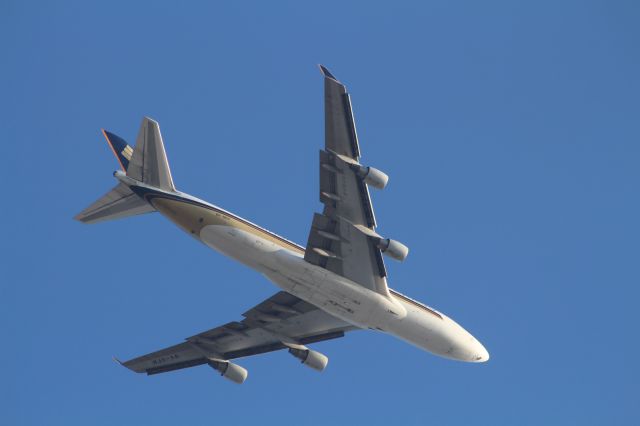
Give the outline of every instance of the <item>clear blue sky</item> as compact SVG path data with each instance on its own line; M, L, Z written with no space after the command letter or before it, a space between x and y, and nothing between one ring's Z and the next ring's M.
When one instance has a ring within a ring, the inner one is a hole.
M398 2L385 6L371 2L36 2L7 0L0 2L0 130L3 148L0 256L0 425L72 425L353 424L384 425L638 424L640 253L640 48L640 5L635 1L493 2ZM251 374L244 386L231 384L206 367L150 377L132 373L111 361L112 354L127 360L233 319L277 289L255 273L199 245L157 214L86 227L70 218L112 186L116 164L99 130L104 127L133 142L144 114L160 121L176 186L304 244L314 210L319 212L317 151L323 146L322 78L315 64L326 64L351 90L364 161L389 173L388 189L373 194L380 232L406 243L412 250L405 264L389 263L390 285L452 316L485 344L492 356L488 364L472 365L443 360L380 333L362 332L314 346L331 357L329 367L322 375L305 368L283 351L239 361Z

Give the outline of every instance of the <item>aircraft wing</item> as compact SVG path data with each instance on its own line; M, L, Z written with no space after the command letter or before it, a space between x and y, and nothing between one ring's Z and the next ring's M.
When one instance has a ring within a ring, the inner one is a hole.
M305 260L313 264L327 269L381 294L388 295L385 267L381 251L378 247L381 237L375 232L376 222L367 185L363 178L369 170L359 164L360 152L350 98L345 86L341 83L324 67L320 66L324 79L325 121L325 149L320 151L320 200L324 205L323 213L314 215L305 253Z
M156 374L205 364L212 360L229 360L283 349L291 345L303 345L344 336L344 332L357 329L351 325L286 292L281 291L244 313L244 319L238 322L234 321L188 338L185 342L121 363L126 367L138 373Z

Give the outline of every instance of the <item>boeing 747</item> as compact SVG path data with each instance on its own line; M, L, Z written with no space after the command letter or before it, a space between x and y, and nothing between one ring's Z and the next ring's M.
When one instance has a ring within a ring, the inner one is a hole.
M321 65L324 83L325 121L325 148L319 152L319 196L324 209L313 216L306 246L299 245L228 211L175 189L158 123L150 118L143 118L134 148L118 136L102 130L122 169L113 173L118 182L113 189L74 218L82 222L91 223L157 211L205 245L255 270L280 288L279 292L245 312L241 321L234 321L190 337L175 345L122 363L126 367L138 373L157 374L207 364L232 382L244 383L248 371L232 361L238 358L284 349L309 367L322 372L328 362L327 356L307 347L318 342L341 337L353 330L368 329L382 331L439 356L467 362L486 362L490 356L481 343L462 327L444 314L389 287L383 255L402 262L407 257L409 249L401 243L379 234L368 188L384 189L389 177L379 170L360 163L361 153L355 126L350 97L345 86Z

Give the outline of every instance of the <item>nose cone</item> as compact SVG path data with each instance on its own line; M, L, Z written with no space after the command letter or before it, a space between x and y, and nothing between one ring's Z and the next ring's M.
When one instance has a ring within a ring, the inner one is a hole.
M468 362L480 363L488 361L490 357L489 353L481 343L462 327L449 318L447 318L448 324L446 336L447 338L448 351L444 356L458 360Z
M473 362L485 362L489 360L490 356L488 352L484 346L478 341L474 339L476 344L475 345L473 352L474 353Z
M469 335L464 339L457 339L452 343L447 355L451 358L462 361L468 362L479 363L488 361L490 357L488 352L483 345L470 335Z

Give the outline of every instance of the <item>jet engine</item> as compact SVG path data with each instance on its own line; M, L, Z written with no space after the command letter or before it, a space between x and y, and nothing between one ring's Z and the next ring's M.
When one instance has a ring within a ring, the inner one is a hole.
M301 360L303 364L315 370L319 371L323 371L326 367L328 363L328 357L323 354L313 350L308 349L304 349L290 348L288 352L295 357Z
M384 254L393 258L399 261L404 261L408 254L409 248L403 244L397 241L390 239L380 239L377 244L377 246Z
M356 166L357 168L356 173L365 183L378 189L384 189L388 182L389 178L386 174L379 170L372 167Z
M208 365L214 369L221 373L222 376L231 381L238 384L242 384L246 379L248 375L248 371L244 368L238 365L228 361L218 360L209 360Z

